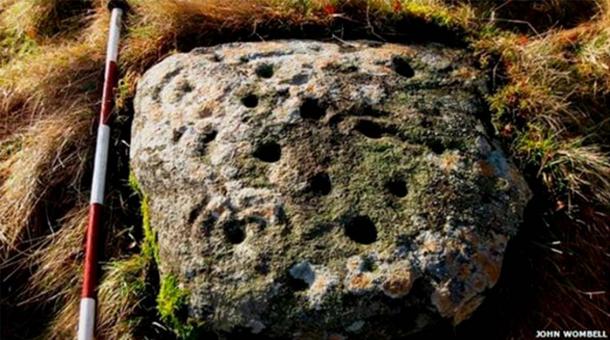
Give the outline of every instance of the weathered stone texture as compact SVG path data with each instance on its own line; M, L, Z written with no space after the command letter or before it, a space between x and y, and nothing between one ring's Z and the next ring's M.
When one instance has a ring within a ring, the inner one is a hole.
M243 332L298 338L323 338L331 335L391 337L417 331L441 316L458 323L470 316L483 300L482 293L498 281L506 243L516 232L530 193L524 180L486 131L479 118L485 114L486 78L469 63L467 52L437 45L417 46L356 42L343 45L310 41L278 41L261 43L232 43L172 56L150 69L139 83L135 105L131 154L132 167L150 203L152 228L158 233L161 275L175 274L183 288L189 291L188 320L220 333Z

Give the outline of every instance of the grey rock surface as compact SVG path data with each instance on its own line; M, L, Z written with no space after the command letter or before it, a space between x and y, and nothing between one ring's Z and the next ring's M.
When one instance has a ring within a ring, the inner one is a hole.
M431 44L410 46L360 41L341 44L306 41L273 41L256 43L232 43L171 56L149 70L139 82L135 104L131 152L132 168L149 200L151 225L158 235L161 276L174 275L189 294L186 322L223 334L250 333L273 337L295 338L362 337L389 338L415 332L443 317L457 324L468 318L483 300L483 293L497 282L507 241L516 233L531 192L521 176L477 118L485 114L486 78L472 65L466 51Z

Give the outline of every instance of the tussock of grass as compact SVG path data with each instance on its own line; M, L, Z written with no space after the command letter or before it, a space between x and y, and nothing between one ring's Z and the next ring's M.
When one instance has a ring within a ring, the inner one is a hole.
M59 306L56 316L52 320L46 331L45 338L58 339L72 336L78 319L77 315L80 295L80 289L82 277L76 274L82 271L82 260L84 255L82 246L83 234L86 229L88 218L88 207L87 203L82 203L70 213L60 222L61 227L57 232L46 236L44 240L28 257L28 265L33 271L20 303L26 306L32 304L45 304L52 301Z
M3 90L0 94L0 116L3 120L0 124L0 139L15 132L35 124L37 120L50 116L61 116L69 114L71 110L74 115L78 115L78 111L94 111L95 95L98 90L99 77L102 67L99 63L103 63L103 54L92 45L86 44L77 45L48 48L43 52L26 56L17 62L10 63L0 69L0 86Z
M104 275L100 281L97 299L98 303L97 336L103 339L134 339L134 334L139 325L136 313L140 307L141 302L145 299L148 292L146 277L150 263L146 258L139 254L134 254L127 258L115 260L104 266ZM80 284L64 287L64 297L61 301L61 307L45 332L45 338L54 339L61 339L72 338L77 327L80 295ZM81 261L76 263L79 270L75 270L70 274L80 273ZM80 282L80 276L76 279Z
M491 106L496 112L495 121L505 137L516 141L513 145L514 154L525 162L539 165L539 174L548 188L558 199L572 201L574 194L584 201L603 206L610 206L610 181L608 145L610 138L610 125L608 120L607 97L610 93L610 40L606 39L610 32L610 26L606 15L584 25L567 31L551 32L535 40L514 36L509 47L506 41L500 50L505 60L508 84L490 98Z
M78 324L79 304L80 298L79 294L81 290L77 287L70 287L71 292L69 295L70 298L63 301L57 301L61 302L58 306L53 319L43 333L42 338L57 340L69 338L74 336L76 328Z
M496 71L494 81L498 88L489 99L493 123L513 155L566 215L587 221L585 226L575 222L555 229L585 262L564 281L564 272L547 269L543 287L553 292L541 306L547 306L549 314L558 303L584 309L593 326L604 324L599 309L608 300L604 294L589 298L579 292L582 276L603 284L594 267L599 263L608 229L603 212L610 208L610 127L608 109L610 94L610 0L547 0L535 2L492 0L469 2L430 0L263 0L230 2L218 0L132 0L119 59L123 76L117 95L117 108L123 116L129 115L138 77L149 67L173 51L237 39L256 40L263 38L301 36L315 38L337 36L416 40L429 32L427 39L469 45L480 58L482 66ZM64 338L72 336L77 319L83 231L86 215L83 205L89 185L85 170L90 169L94 137L93 118L99 103L108 19L103 1L71 1L69 7L61 0L0 0L0 261L0 267L13 266L32 269L32 280L21 287L22 306L46 300L54 316L48 330L49 337ZM138 253L132 254L114 242L107 243L108 262L99 290L101 311L98 326L101 335L112 339L133 333L137 326L137 311L147 291L146 280L151 265L158 257L156 238L150 224L147 199L141 192L142 226ZM185 295L169 277L162 280L157 309L166 323L183 335L189 330L176 315ZM568 319L567 315L552 315L558 327L576 328L581 321ZM566 266L566 257L546 257L548 268ZM131 226L117 227L112 230L126 234ZM119 200L113 200L111 209L123 209ZM133 191L137 191L136 179L132 178Z
M135 315L139 308L141 303L146 297L150 290L148 286L147 275L151 265L151 259L142 254L135 254L127 258L110 262L105 268L105 275L102 279L99 287L100 315L97 327L98 331L97 334L103 338L110 339L122 339L131 338L138 326L138 319Z
M45 218L48 213L54 216L53 212L45 212L45 207L59 207L50 202L59 198L66 201L58 203L69 205L75 200L68 195L78 192L79 181L87 165L87 151L85 147L88 143L90 120L91 115L86 111L77 111L70 115L51 117L37 122L25 132L20 146L16 146L11 155L0 166L3 180L0 187L0 244L1 256L6 256L9 251L19 248L21 243L36 239L48 232ZM64 194L54 191L61 186Z
M62 339L72 337L78 320L78 307L82 276L82 261L84 256L83 239L88 220L88 204L83 203L81 208L75 209L59 222L60 227L58 231L45 237L28 256L27 261L20 263L33 270L26 289L19 298L19 305L43 304L61 306L46 331L45 338ZM140 325L142 304L154 290L150 285L149 278L154 261L154 257L149 245L146 249L143 245L139 252L127 256L119 254L126 252L118 248L106 249L112 253L106 255L112 259L103 265L103 271L98 290L98 308L97 335L105 339L131 339ZM116 238L116 235L106 235L110 239Z
M82 203L80 207L74 210L61 221L61 229L46 237L44 244L33 251L29 257L30 266L35 269L30 278L26 293L28 297L23 300L25 304L29 298L33 301L44 301L48 299L57 299L65 302L72 294L74 287L78 287L82 278L74 274L80 271L81 267L83 233L86 229L88 218L88 206Z
M24 56L34 52L37 48L37 44L33 40L26 37L16 37L1 31L0 36L0 66L3 65L11 59L14 58L20 58Z
M93 0L73 0L69 1L57 0L21 0L17 1L9 0L5 0L0 3L0 13L2 13L0 21L0 27L6 30L10 30L13 35L18 36L27 36L34 39L39 39L61 35L66 35L73 32L78 28L78 24L83 21L83 16L86 12L93 4Z

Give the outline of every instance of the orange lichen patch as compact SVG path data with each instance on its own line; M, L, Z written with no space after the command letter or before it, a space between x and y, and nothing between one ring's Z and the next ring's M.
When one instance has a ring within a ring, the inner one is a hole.
M214 110L207 105L203 107L199 113L199 117L204 118L211 116Z
M456 308L455 313L453 317L453 324L456 325L469 318L476 309L480 306L484 299L482 296L476 296L464 302L458 307Z
M445 153L440 156L439 166L444 172L448 173L452 171L457 171L459 167L461 158L459 154L454 152L450 153Z
M423 253L430 253L440 251L441 247L437 240L433 238L426 238L423 243L421 248Z
M488 177L493 177L495 174L495 169L491 164L486 161L482 160L478 161L477 161L475 166L475 170L483 176Z
M450 292L448 288L451 280L445 282L442 286L437 288L433 293L431 297L431 300L433 304L437 309L440 315L444 317L452 317L455 306L452 301Z
M348 290L353 291L362 291L371 289L373 286L373 279L370 273L359 273L351 278L348 282Z
M481 292L486 289L488 285L488 281L483 275L479 274L476 274L472 276L472 278L468 281L470 281L470 285L474 288L475 291L480 292Z
M329 285L329 281L325 276L321 275L319 275L313 283L310 288L313 293L324 293L327 289Z
M404 296L408 294L412 287L413 283L413 276L411 271L407 268L398 268L391 272L383 283L382 286L383 292L388 296L394 298L399 298Z
M248 209L244 209L243 215L246 216L258 216L267 220L269 220L273 218L275 214L275 212L274 207L270 206L272 207L257 207ZM256 224L259 222L251 222L251 224Z
M441 316L452 319L454 326L469 318L470 315L477 309L484 299L484 297L477 295L472 297L468 297L458 305L454 304L451 298L451 294L448 288L452 280L449 280L440 287L435 290L431 297L432 302L435 306Z
M477 74L470 68L462 66L452 72L452 75L461 79L471 79L477 76Z
M481 253L476 253L473 257L474 261L477 265L486 275L489 281L489 285L492 286L496 283L500 275L501 269L501 261L494 261L488 257Z

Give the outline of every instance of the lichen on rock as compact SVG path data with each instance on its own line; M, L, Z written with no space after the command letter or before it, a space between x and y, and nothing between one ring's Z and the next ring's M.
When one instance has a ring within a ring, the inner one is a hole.
M507 241L517 232L524 208L531 195L526 183L478 119L485 111L482 97L487 93L485 75L472 66L465 51L433 44L408 46L360 41L341 44L306 41L275 41L260 43L231 43L174 55L150 69L140 81L136 97L131 150L131 165L149 202L151 224L158 236L160 273L175 277L178 288L189 292L187 304L189 322L222 335L247 332L272 337L320 338L337 335L391 337L413 333L443 317L458 323L468 318L483 300L483 293L497 282Z

